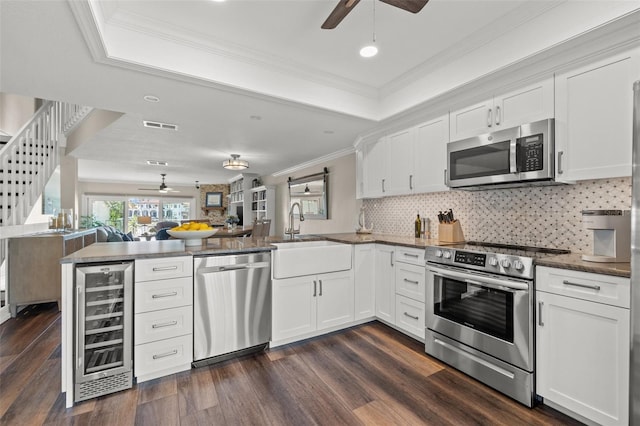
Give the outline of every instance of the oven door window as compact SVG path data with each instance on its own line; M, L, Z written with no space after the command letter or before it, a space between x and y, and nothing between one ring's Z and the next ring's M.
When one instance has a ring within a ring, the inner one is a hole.
M502 175L510 173L510 139L502 142L498 142L487 145L456 151L450 153L450 180L456 180L489 176Z
M443 277L439 277L436 282L440 287L436 294L436 299L434 303L434 314L439 316L508 342L513 343L514 339L514 293L459 281Z

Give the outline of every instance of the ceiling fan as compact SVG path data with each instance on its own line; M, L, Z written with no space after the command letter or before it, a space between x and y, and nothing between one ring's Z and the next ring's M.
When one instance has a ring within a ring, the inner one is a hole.
M334 29L361 0L340 0L339 2L329 16L321 26L322 29ZM394 6L412 13L418 13L426 5L429 0L379 0L385 3Z
M165 181L166 173L161 173L162 181L158 188L138 188L138 190L142 190L157 191L161 193L176 192L181 192L177 190L174 190L166 185Z

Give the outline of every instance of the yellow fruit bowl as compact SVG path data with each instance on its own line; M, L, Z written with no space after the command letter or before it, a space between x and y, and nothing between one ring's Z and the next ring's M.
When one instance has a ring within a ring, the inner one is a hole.
M194 245L200 245L202 244L201 240L209 237L215 234L218 229L214 229L203 230L193 231L183 231L167 230L167 232L171 237L185 240L185 245L189 246Z

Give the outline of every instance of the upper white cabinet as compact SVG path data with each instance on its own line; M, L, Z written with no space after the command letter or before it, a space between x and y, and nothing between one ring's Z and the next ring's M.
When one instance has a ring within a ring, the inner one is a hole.
M374 143L367 144L362 150L361 162L362 166L362 180L359 184L359 197L370 198L393 195L402 195L447 190L444 180L444 171L446 167L446 144L448 140L448 116L444 116L385 137Z
M627 176L631 176L632 128L632 83L640 77L640 55L637 49L626 54L614 56L556 76L556 148L557 152L556 175L558 180L569 181Z
M452 141L474 136L531 122L554 117L554 85L553 76L540 82L501 95L497 95L490 99L458 110L450 112L450 140Z

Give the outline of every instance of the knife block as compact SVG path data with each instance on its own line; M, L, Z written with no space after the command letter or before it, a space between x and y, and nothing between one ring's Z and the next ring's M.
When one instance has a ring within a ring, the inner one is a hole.
M461 228L460 221L456 220L455 222L451 223L440 223L438 227L438 239L440 242L457 243L465 242L463 232Z

